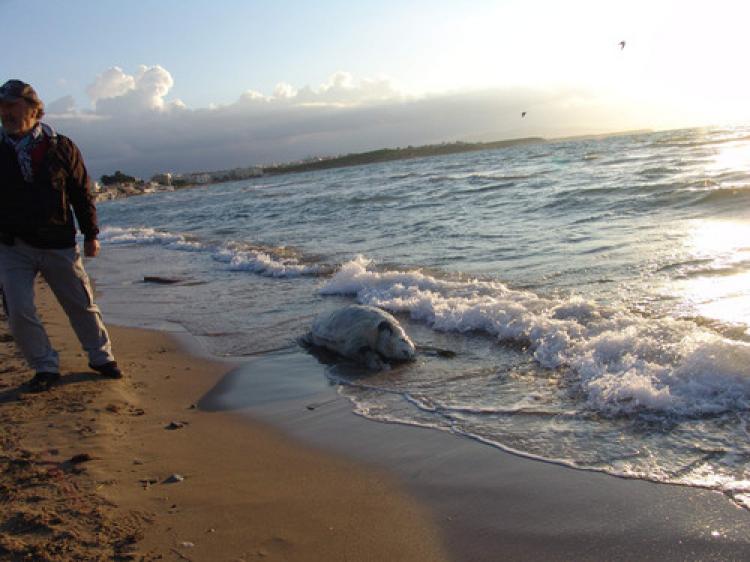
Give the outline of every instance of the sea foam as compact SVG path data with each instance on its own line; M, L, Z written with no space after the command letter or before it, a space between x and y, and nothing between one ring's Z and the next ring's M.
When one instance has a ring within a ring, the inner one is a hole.
M320 266L314 265L306 265L298 263L296 259L286 258L281 259L272 257L269 253L258 250L241 250L229 248L223 248L213 254L215 260L229 264L229 268L234 271L247 271L270 277L294 277L316 275L320 272Z
M323 295L354 295L359 302L406 314L438 331L465 333L479 331L494 337L500 342L513 342L525 345L541 367L565 370L575 387L585 395L587 406L607 415L616 416L651 411L683 416L700 416L750 407L750 379L745 372L750 360L750 345L723 337L686 320L642 317L623 309L609 308L576 296L564 298L546 298L527 291L514 290L499 282L476 280L456 281L439 279L418 271L376 271L368 259L361 256L343 265L321 289Z
M323 270L322 266L314 264L301 264L298 259L283 248L255 248L245 243L227 242L218 245L193 240L181 234L161 231L145 227L124 228L114 227L105 227L99 237L104 243L115 244L159 245L171 250L205 252L218 262L228 264L228 268L233 271L248 271L259 275L278 278L287 277L316 276Z
M138 244L145 245L149 244L162 245L170 249L189 251L202 251L206 249L204 245L196 241L188 240L184 235L173 233L158 231L152 228L131 228L105 227L99 235L99 239L104 242L114 244Z

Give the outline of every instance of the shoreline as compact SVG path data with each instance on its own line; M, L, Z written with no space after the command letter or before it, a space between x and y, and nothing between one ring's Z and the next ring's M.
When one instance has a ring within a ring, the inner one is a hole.
M750 547L750 512L736 507L718 492L613 477L517 456L472 440L430 429L376 422L354 415L350 403L327 382L322 365L305 353L291 351L261 355L239 363L210 358L188 334L109 325L118 359L126 370L126 381L102 381L86 372L85 361L66 323L47 291L40 308L63 360L64 384L49 393L21 399L11 383L0 393L0 413L15 401L42 414L38 419L0 420L4 433L11 427L26 440L16 460L30 453L33 467L50 463L50 450L57 449L53 459L78 492L84 490L112 538L109 544L86 547L92 560L102 548L122 559L211 560L498 560L660 560L741 559ZM63 535L86 537L85 530L48 522L36 529L36 540ZM86 451L95 460L77 466L58 462ZM281 463L255 458L259 451L271 451ZM171 421L188 422L178 430L164 430ZM164 483L174 473L186 477L183 482ZM29 378L11 370L12 384Z
M322 365L306 354L293 352L257 358L230 372L198 404L208 410L230 410L259 419L312 446L394 473L409 492L434 514L446 547L453 560L467 561L522 560L740 560L750 549L750 511L740 508L720 492L621 477L516 455L471 439L428 428L391 423L376 422L353 414L350 402L326 384Z
M203 411L193 406L230 368L230 363L201 358L170 334L108 324L118 361L126 372L123 381L103 379L87 370L86 359L61 310L44 284L37 284L37 305L53 342L60 353L63 378L49 393L24 394L23 383L31 376L7 336L4 318L0 325L3 364L0 421L3 437L0 458L0 495L4 508L0 518L0 559L67 560L447 560L430 515L386 472L308 446L259 421L250 421L230 413Z

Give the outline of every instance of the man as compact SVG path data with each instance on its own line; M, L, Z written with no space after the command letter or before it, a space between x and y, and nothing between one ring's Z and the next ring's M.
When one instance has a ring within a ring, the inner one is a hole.
M105 376L119 378L123 376L112 354L110 340L99 310L95 303L76 240L74 216L84 237L84 255L94 258L100 251L96 213L87 173L80 151L72 141L41 122L45 107L33 88L20 80L8 80L0 89L0 234L0 284L3 290L9 326L16 344L35 373L29 384L30 390L38 392L48 389L60 380L59 360L37 315L34 303L34 278L41 273L65 311L78 338L88 356L90 368Z

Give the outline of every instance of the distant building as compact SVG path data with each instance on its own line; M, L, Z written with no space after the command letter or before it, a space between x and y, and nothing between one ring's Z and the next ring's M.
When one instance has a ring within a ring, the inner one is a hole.
M154 193L158 191L161 186L162 185L157 182L153 181L150 181L142 186L141 193L145 194L150 193Z
M258 177L263 175L263 171L261 167L236 168L230 171L226 174L232 179L244 179L252 177Z
M151 182L159 184L163 186L172 186L173 176L170 172L165 172L163 173L156 174L151 178Z
M186 181L193 184L199 184L199 185L211 183L212 179L211 174L207 173L193 173L191 174L186 174L183 176Z

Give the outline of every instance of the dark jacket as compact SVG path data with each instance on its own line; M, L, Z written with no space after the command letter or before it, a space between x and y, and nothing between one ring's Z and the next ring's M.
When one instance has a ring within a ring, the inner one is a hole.
M67 248L75 245L76 230L74 216L81 231L87 240L95 239L98 233L96 211L88 174L79 149L69 138L59 134L52 138L41 163L34 171L34 179L31 184L24 180L14 149L4 142L0 142L0 234L6 243L16 237L33 246L41 248Z

